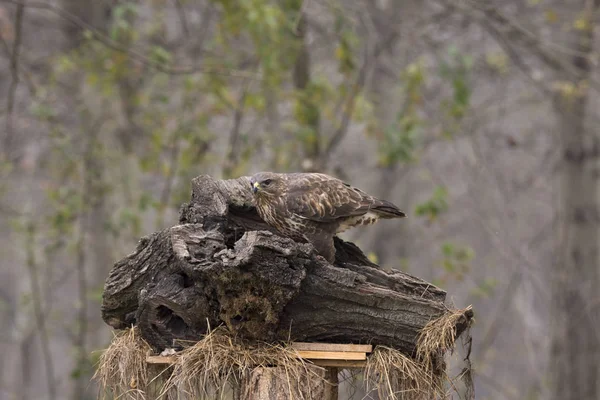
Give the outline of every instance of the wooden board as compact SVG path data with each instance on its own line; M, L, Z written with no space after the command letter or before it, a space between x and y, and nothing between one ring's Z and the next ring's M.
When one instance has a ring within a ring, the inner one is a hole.
M346 352L363 352L368 353L372 352L372 345L346 344L318 343L292 342L289 346L297 350L310 351L323 351Z
M366 353L350 352L328 352L306 351L297 351L300 358L318 361L323 360L354 361L362 361L366 360ZM172 364L176 362L177 358L176 356L148 356L146 360L148 364Z
M363 368L366 364L366 360L351 360L329 359L307 359L311 362L316 365L324 367L356 368ZM175 363L177 358L176 356L148 356L146 360L148 364L163 365L170 365Z
M362 352L348 352L326 351L305 351L297 350L298 355L302 358L311 360L316 359L339 360L366 360L366 353Z
M317 365L321 366L342 367L362 367L366 364L367 353L372 352L372 345L342 344L318 343L314 343L292 342L289 347L296 351L298 357L312 362ZM177 355L162 356L156 355L147 357L147 363L152 364L174 364L177 360Z
M350 368L363 368L366 364L366 360L323 360L316 359L312 360L307 360L316 365L324 367L329 367Z
M146 361L147 363L152 364L173 364L176 362L177 358L176 356L147 356Z

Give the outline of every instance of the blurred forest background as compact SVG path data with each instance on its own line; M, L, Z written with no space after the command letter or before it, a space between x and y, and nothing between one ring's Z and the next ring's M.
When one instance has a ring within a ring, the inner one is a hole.
M99 308L104 280L113 263L133 251L140 236L177 224L179 205L189 199L191 178L204 173L225 178L261 171L322 171L341 178L408 211L409 219L351 231L346 235L385 268L401 269L442 286L457 306L475 305L473 360L477 399L600 399L599 209L598 204L600 100L599 48L600 0L344 0L0 0L0 399L94 399L97 389L89 381L99 354L111 339L111 330L101 321Z

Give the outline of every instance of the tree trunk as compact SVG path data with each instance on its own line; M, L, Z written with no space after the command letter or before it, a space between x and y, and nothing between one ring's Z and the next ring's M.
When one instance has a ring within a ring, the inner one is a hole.
M382 54L374 59L369 94L371 100L374 104L374 115L381 130L386 131L398 117L399 106L403 101L397 75L390 72L389 67L396 54L396 45L386 46L383 42L385 38L393 37L394 30L399 31L403 20L400 16L402 10L406 10L415 6L405 2L401 8L393 1L373 2L369 4L372 17L377 33L375 46L385 46ZM376 188L381 198L391 198L393 193L399 204L411 204L410 199L413 190L409 181L410 177L408 172L412 166L407 164L393 165L380 167L378 171L380 177ZM380 264L385 266L389 260L388 254L390 249L385 240L391 234L407 238L412 237L408 231L409 223L395 226L389 225L378 227L377 232L368 242L368 246L377 256ZM407 258L410 245L409 240L401 240L392 248L395 259ZM397 186L404 188L399 194L397 191ZM396 185L398 181L402 181L402 185Z
M148 343L158 350L173 346L176 339L198 340L210 328L225 324L230 331L247 338L268 341L287 340L381 344L396 348L409 355L414 354L418 334L426 324L444 313L445 292L431 284L401 272L386 273L370 262L354 244L336 240L337 252L335 266L317 257L312 246L275 235L258 216L252 204L249 181L247 177L223 181L201 176L193 181L192 202L183 206L179 225L143 238L135 252L117 263L109 274L103 295L102 316L108 324L118 329L137 324ZM467 327L459 323L458 334Z
M600 0L582 2L584 11L576 17L588 19L587 28L570 32L566 46L579 54L570 64L579 71L579 79L569 81L574 92L561 91L556 99L563 144L563 165L561 173L561 182L563 219L560 260L555 266L553 297L557 301L554 308L555 316L553 322L552 351L550 365L553 371L553 395L555 399L600 399L599 375L600 345L597 334L598 312L590 303L597 295L597 286L600 282L598 248L600 238L599 225L600 220L598 204L598 158L600 154L600 144L597 131L586 129L587 81L590 77L591 69L589 58L592 50L594 14L599 8Z
M302 131L298 133L300 141L303 145L304 153L304 159L301 164L302 169L307 172L318 172L323 170L323 165L321 162L321 130L320 123L321 117L319 108L314 103L311 92L312 88L311 75L311 58L308 46L306 42L308 27L307 16L300 7L297 11L298 13L298 22L296 32L298 47L298 51L293 70L293 78L294 86L297 92L296 109L296 119Z

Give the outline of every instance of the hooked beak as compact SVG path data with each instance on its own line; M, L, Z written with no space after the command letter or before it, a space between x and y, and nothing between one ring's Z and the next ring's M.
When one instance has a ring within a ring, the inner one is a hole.
M255 193L258 191L259 187L259 183L257 182L251 182L252 188L252 192Z

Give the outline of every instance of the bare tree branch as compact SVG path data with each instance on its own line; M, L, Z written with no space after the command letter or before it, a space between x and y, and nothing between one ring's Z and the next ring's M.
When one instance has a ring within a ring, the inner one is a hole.
M90 32L93 38L112 50L126 54L133 59L142 64L158 71L172 75L183 75L201 73L257 80L263 80L260 76L243 71L197 65L193 66L174 67L170 67L147 56L135 49L123 46L114 40L80 18L60 7L53 4L41 1L31 1L27 3L22 0L0 0L1 3L15 4L23 7L39 9L49 11L73 24Z
M35 256L35 228L33 223L29 223L27 227L26 249L27 257L27 266L30 277L31 285L31 292L33 308L36 322L36 327L40 337L41 346L44 365L46 372L48 396L52 400L57 399L56 386L54 380L54 367L50 350L50 345L46 323L46 319L42 304L41 293L42 293L39 280L38 271L38 267Z
M522 397L518 397L506 389L502 384L498 383L495 379L488 376L478 371L476 375L483 383L498 393L502 395L505 399L514 400L521 398Z
M513 43L523 47L554 71L568 74L573 78L577 78L584 72L574 64L567 62L556 55L557 51L570 54L576 57L590 57L577 51L543 41L539 36L520 25L505 15L495 6L486 1L466 0L462 2L453 2L446 0L441 0L443 4L467 16L483 26L497 41L499 37L506 38L499 43L505 49L514 47ZM590 77L589 81L592 86L600 91L600 82ZM514 62L514 50L513 50L508 54ZM489 30L494 24L496 29ZM552 50L548 50L547 46L552 46ZM523 67L524 63L517 66Z
M557 69L563 68L568 64L564 62L555 54L560 53L574 57L587 56L586 54L576 49L573 49L564 45L544 40L542 36L538 35L520 24L515 18L511 18L505 14L496 6L488 0L481 1L475 0L464 0L471 8L482 12L484 16L492 22L498 23L506 34L507 38L523 42L537 50L544 50L544 51L536 54L551 66ZM547 47L554 51L550 52L545 51Z
M244 115L245 101L248 91L250 85L246 85L243 89L236 105L233 117L233 124L229 138L229 145L226 157L223 164L222 172L223 176L229 178L232 174L234 169L237 165L239 156L239 140L241 129L242 120Z
M26 69L24 63L24 61L20 56L19 61L19 72L21 76L24 80L30 92L35 95L37 93L38 89L37 85L33 80L31 72ZM0 36L0 44L4 52L9 60L11 60L13 56L9 44L1 34Z
M160 198L160 204L157 213L157 228L161 229L163 225L164 221L165 210L166 210L170 201L173 186L178 166L180 150L179 138L179 134L176 132L173 139L173 143L171 143L171 150L169 156L169 170L166 177L165 182Z
M19 341L19 354L21 362L21 378L19 382L15 384L16 388L13 392L16 394L18 393L18 398L21 400L28 400L30 397L30 391L32 379L32 355L33 341L35 337L35 331L31 330L28 334L21 337Z
M496 27L486 21L481 21L481 26L488 31L502 48L516 67L533 83L536 88L540 89L543 93L548 95L551 93L547 86L543 84L535 76L531 68L521 57L518 53Z
M306 3L302 3L302 8L299 12L298 20L296 24L295 33L300 47L293 68L293 80L295 89L299 92L297 103L302 106L303 114L310 116L301 124L312 131L313 136L312 140L307 141L303 139L304 155L310 162L302 165L304 171L317 171L323 168L320 162L321 158L321 111L310 98L311 73L312 67L311 53L307 44L308 22L308 18L303 10Z
M104 120L103 118L98 118L87 131L87 142L84 149L82 171L81 202L79 220L79 235L76 247L77 258L76 263L76 276L78 289L77 328L74 340L76 351L76 367L80 372L75 381L73 399L79 399L84 398L87 383L82 369L86 367L88 359L87 349L88 321L88 281L86 267L87 262L86 251L86 240L90 226L88 218L90 214L86 208L92 203L94 194L93 182L98 169L95 160L94 152L97 144L97 137Z
M183 5L180 0L174 0L175 5L180 21L183 33L186 38L190 37L190 32L188 26L186 15L185 16L185 11Z
M352 86L352 88L346 99L346 104L342 116L341 122L339 126L332 136L330 140L321 155L320 164L324 169L332 153L337 148L344 138L347 133L350 121L354 111L357 97L365 85L368 72L370 67L386 49L394 43L398 36L398 31L392 31L389 36L377 45L372 55L365 51L365 59L357 75L356 80Z
M356 103L356 99L365 84L368 70L370 65L369 56L367 55L357 75L356 80L353 84L351 90L346 99L345 106L340 124L332 136L321 155L321 166L325 167L330 156L343 140L347 133L350 121L352 117Z
M17 5L14 30L15 30L15 34L10 62L10 67L12 78L8 93L7 104L6 129L4 141L4 150L7 154L10 150L14 127L14 105L16 96L16 92L19 82L19 55L22 38L22 33L23 17L25 9L23 0L23 2Z
M206 51L204 48L204 44L205 42L211 27L210 23L214 13L214 10L210 1L207 1L204 6L200 11L201 19L199 23L200 28L198 33L194 35L192 57L197 62L198 57L202 55Z

